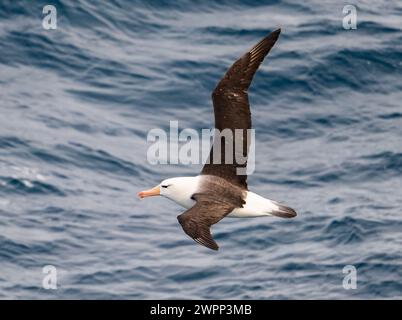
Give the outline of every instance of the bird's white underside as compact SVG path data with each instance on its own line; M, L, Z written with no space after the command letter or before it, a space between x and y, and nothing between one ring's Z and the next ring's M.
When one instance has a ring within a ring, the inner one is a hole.
M202 179L202 176L198 176L194 177L182 177L167 179L162 182L160 186L169 185L168 189L161 187L161 195L166 197L177 203L188 210L190 208L195 204L195 200L191 199L192 195L197 192L200 183ZM267 199L247 190L246 203L243 208L238 208L229 213L228 217L245 218L249 218L263 216L271 216L271 213L278 210L279 208L274 201Z

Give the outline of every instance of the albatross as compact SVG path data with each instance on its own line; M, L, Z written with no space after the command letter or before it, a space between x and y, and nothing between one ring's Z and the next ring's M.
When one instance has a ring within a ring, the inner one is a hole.
M283 218L292 218L296 216L295 210L283 204L263 197L248 190L246 172L239 173L239 169L244 169L247 165L247 161L239 161L235 155L237 143L244 147L242 153L247 159L250 143L250 138L246 132L251 128L251 117L248 96L248 89L259 66L275 44L280 34L280 28L264 38L236 61L229 69L213 91L212 96L215 120L215 129L221 131L226 129L233 133L237 130L242 130L242 134L239 139L226 140L214 138L208 159L199 175L192 177L179 177L166 179L152 189L139 192L138 195L141 199L147 197L160 195L172 200L188 210L181 214L177 218L185 233L198 243L208 248L215 250L219 248L211 233L211 226L217 223L226 216L243 218L267 216L273 216ZM228 153L232 155L232 161L222 161ZM218 154L220 149L220 161L214 161L214 157Z

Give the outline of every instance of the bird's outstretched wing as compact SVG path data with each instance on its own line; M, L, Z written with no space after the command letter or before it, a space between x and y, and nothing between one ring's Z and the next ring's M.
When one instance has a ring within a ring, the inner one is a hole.
M188 235L198 243L206 247L214 250L218 250L219 246L212 237L210 229L212 225L218 222L235 208L232 204L225 202L203 195L195 195L194 197L197 201L195 205L177 217L185 233Z
M215 119L215 128L221 132L226 129L232 131L232 138L226 138L223 133L218 140L216 134L214 141L207 163L203 167L201 174L218 176L242 188L247 189L247 176L245 172L247 165L247 159L250 143L250 137L246 129L251 129L251 117L247 91L252 81L254 74L265 57L269 52L277 40L280 33L280 28L267 36L246 53L231 66L212 93ZM243 167L245 174L239 174L238 169ZM240 129L240 135L236 136L235 129ZM229 157L232 159L225 159Z
M194 206L182 214L177 217L179 222L183 228L184 232L200 244L214 250L218 250L218 245L213 239L210 230L211 226L219 221L236 208L244 207L245 201L246 191L242 188L238 186L232 185L228 188L228 183L222 178L218 177L204 176L197 192L192 197L196 202Z

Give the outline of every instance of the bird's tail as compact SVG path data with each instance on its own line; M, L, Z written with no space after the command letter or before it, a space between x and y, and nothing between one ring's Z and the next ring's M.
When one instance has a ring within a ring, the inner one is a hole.
M277 207L276 209L271 211L270 214L277 217L284 218L293 218L297 216L297 214L295 210L289 207L279 203L275 202L274 203Z

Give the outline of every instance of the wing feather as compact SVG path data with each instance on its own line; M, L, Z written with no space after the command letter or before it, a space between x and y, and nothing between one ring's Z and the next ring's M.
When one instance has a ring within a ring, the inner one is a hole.
M238 173L239 168L246 168L248 162L240 158L236 157L236 152L242 153L243 158L247 158L250 145L250 137L247 130L251 128L251 116L247 91L252 81L253 77L259 66L271 49L279 37L280 28L267 36L254 46L251 50L246 53L231 66L214 90L212 94L212 98L214 107L215 123L215 128L221 132L228 128L232 133L232 138L214 136L214 142L207 162L203 168L201 174L208 175L213 175L221 177L236 185L247 189L247 175ZM242 134L241 139L234 139L236 129L242 130ZM220 150L220 154L215 154L213 150ZM230 159L226 159L225 155L229 155Z
M197 196L197 201L195 205L182 214L177 217L185 233L198 243L213 250L218 250L219 247L213 238L210 229L212 225L218 222L234 209L234 206L226 202L222 202L201 196Z

